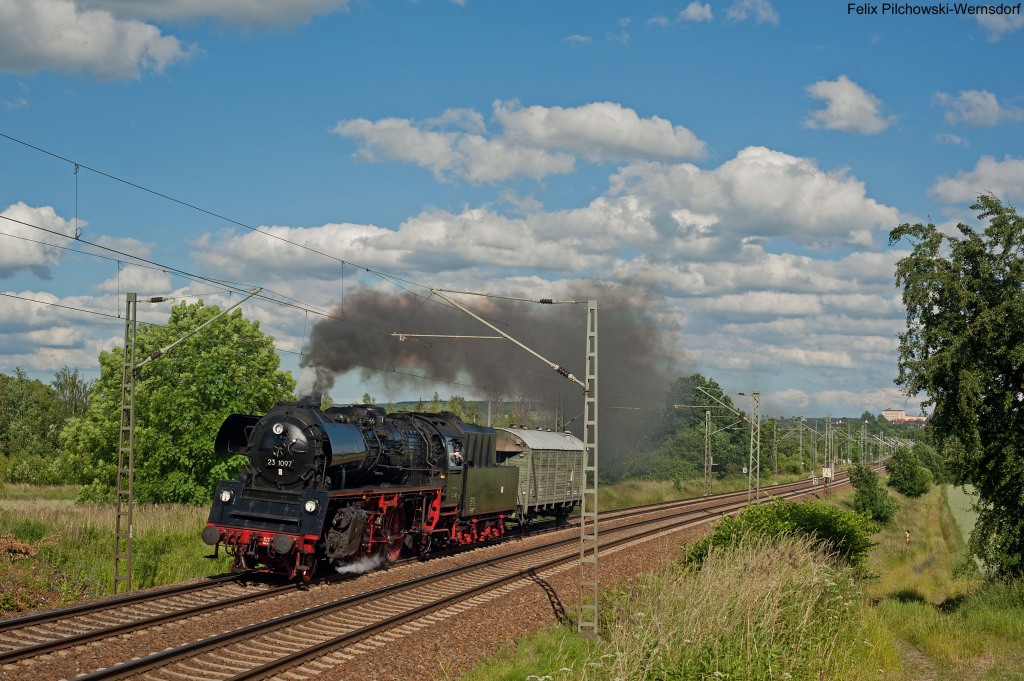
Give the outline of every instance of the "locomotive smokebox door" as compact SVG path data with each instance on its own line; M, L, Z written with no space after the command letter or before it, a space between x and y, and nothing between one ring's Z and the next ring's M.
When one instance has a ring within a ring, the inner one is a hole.
M215 440L214 451L217 456L226 456L238 453L245 453L251 428L259 421L261 417L241 414L232 414L222 423Z

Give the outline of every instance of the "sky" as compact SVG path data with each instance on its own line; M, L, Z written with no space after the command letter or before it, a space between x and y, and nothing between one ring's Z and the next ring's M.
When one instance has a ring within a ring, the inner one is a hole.
M379 402L458 394L479 399L524 371L500 360L523 352L502 340L408 339L399 355L395 333L490 334L483 325L444 306L429 289L483 292L508 298L458 297L525 344L547 329L565 342L543 342L552 362L582 376L585 347L564 328L586 326L586 306L532 306L506 298L598 300L599 339L610 334L598 373L613 377L604 404L659 405L651 387L695 371L714 379L730 394L759 392L762 414L822 416L901 408L918 415L922 396L905 396L894 382L905 313L893 271L910 244L889 244L888 233L900 223L933 222L952 234L959 223L978 224L969 206L984 192L1016 206L1024 196L1024 33L1020 5L989 5L1003 14L965 14L975 3L883 5L755 0L672 2L420 0L0 0L0 370L49 381L65 365L95 379L99 353L123 343L125 295L162 296L171 302L139 304L140 321L160 324L176 302L233 305L253 286L264 291L241 307L273 339L284 366L307 385L317 358L309 339L371 330L379 358L348 357L329 394L337 402L357 401L367 391ZM417 357L418 350L479 360L487 343L496 377L487 385L471 367L444 369Z

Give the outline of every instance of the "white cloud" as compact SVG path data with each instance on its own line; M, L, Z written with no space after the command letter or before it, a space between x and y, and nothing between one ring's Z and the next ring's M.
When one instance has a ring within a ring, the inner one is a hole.
M969 141L965 138L955 135L947 133L940 133L935 136L936 143L945 144L950 144L956 146L962 146L966 147L969 146Z
M898 388L893 387L857 391L843 390L822 390L811 393L798 389L788 389L762 394L762 401L769 406L771 413L782 416L806 414L809 407L825 404L831 404L837 415L857 417L865 411L876 414L887 408L907 408L909 413L917 413L920 403L920 398L907 398ZM859 425L854 425L859 430Z
M95 250L95 252L103 254L108 254L110 250L116 251L127 256L145 259L148 259L152 255L153 245L141 241L132 237L122 237L118 238L102 235L90 240L101 248L95 249L86 246L84 250Z
M458 136L454 133L428 131L416 127L407 119L386 118L375 122L364 119L341 121L330 131L340 136L361 141L364 145L354 156L359 159L370 162L385 159L409 161L429 169L437 176L453 168L456 162L454 146Z
M333 224L310 228L268 227L262 229L289 241L375 268L431 275L456 276L472 267L475 276L493 276L507 268L581 273L611 272L623 281L646 282L676 295L715 292L722 295L749 287L773 288L785 292L842 292L844 284L835 283L835 271L872 285L893 262L865 253L852 265L847 260L820 265L807 257L766 255L761 247L749 242L749 236L870 246L872 229L890 229L899 223L897 211L865 197L863 184L843 173L825 173L810 161L761 148L749 148L715 170L701 171L689 165L636 164L615 173L607 193L578 208L547 212L530 200L521 218L502 215L492 209L467 208L462 211L426 210L393 229L367 225ZM225 236L215 244L212 235L197 244L202 263L239 279L257 278L268 270L306 276L336 276L339 264L325 259L318 264L296 247L261 234L247 233L237 237ZM239 263L250 269L239 272Z
M528 145L569 151L595 162L605 160L701 158L705 152L705 145L689 130L657 116L643 119L633 110L612 102L598 102L572 108L533 106L521 109L516 102L504 102L494 101L494 117L504 128L506 137L512 141Z
M631 109L607 102L594 103L574 108L532 106L526 109L499 100L494 103L493 118L504 129L501 135L487 135L482 116L473 110L452 110L430 121L416 122L406 119L388 118L372 121L365 119L341 120L331 130L334 134L360 142L355 158L367 161L396 160L412 162L430 170L441 181L453 176L480 183L495 182L522 175L536 178L573 172L577 155L593 162L633 159L673 159L703 156L704 144L687 129L656 116L644 119Z
M23 97L19 97L14 99L0 99L0 105L5 111L9 112L18 109L28 107L29 103L27 99Z
M33 73L43 69L74 73L90 73L102 79L138 78L145 72L161 73L168 66L188 58L192 48L183 46L175 37L162 35L157 27L134 20L119 19L103 9L83 9L70 0L0 0L0 69L20 73Z
M1001 161L989 156L981 156L973 170L966 172L960 171L953 177L941 177L929 190L930 194L947 203L972 202L981 194L991 193L1003 200L1019 200L1024 197L1024 159L1007 156Z
M22 270L27 270L44 279L50 279L50 267L59 263L65 250L53 246L66 247L69 243L59 236L48 234L44 230L73 237L75 233L75 223L59 217L51 206L31 207L20 201L0 212L0 230L3 246L0 250L0 278L7 278Z
M858 134L876 134L885 130L895 121L894 117L883 117L880 113L882 102L844 75L840 75L836 81L819 81L806 87L806 91L812 98L827 101L826 109L811 112L804 122L804 126L812 129L823 128Z
M94 287L97 292L119 294L128 291L137 292L142 297L148 297L168 294L172 288L172 283L170 275L163 271L131 265L126 265L113 276Z
M944 116L946 122L952 125L961 122L973 125L991 127L1004 122L1024 121L1024 109L1016 107L1005 107L1000 104L995 94L981 90L965 90L954 96L941 92L936 93L933 99L936 104L945 108L946 112Z
M779 16L769 0L736 0L727 12L727 18L732 21L740 22L752 19L758 23L770 23L776 25L779 23Z
M866 197L864 184L842 171L824 172L811 160L760 147L748 147L716 169L706 171L689 164L668 166L656 164L634 164L622 169L612 177L611 192L642 196L660 217L653 219L664 229L672 227L687 234L693 230L669 216L680 207L703 217L703 234L730 238L784 236L806 244L835 241L866 246L872 244L871 230L880 228L888 230L899 224L897 211Z
M699 0L693 0L685 9L681 10L678 16L680 20L696 22L706 22L714 20L710 3L700 3Z
M592 37L578 34L572 34L563 39L563 42L573 46L588 46L593 43Z
M457 146L460 169L458 173L471 182L495 182L519 175L524 175L539 179L550 174L566 174L572 172L575 166L573 157L563 153L552 153L540 148L514 144L504 139L489 139L476 135L461 137Z
M1024 18L1019 14L1015 15L978 15L977 18L979 26L988 33L988 37L991 42L998 42L1004 35L1018 31L1024 26Z

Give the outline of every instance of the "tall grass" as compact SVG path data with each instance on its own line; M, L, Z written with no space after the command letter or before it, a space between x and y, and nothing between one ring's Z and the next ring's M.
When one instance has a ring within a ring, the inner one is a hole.
M115 507L111 505L77 504L65 498L8 499L5 495L0 505L0 612L16 611L110 594L113 590L115 534ZM211 551L199 537L209 511L203 507L167 504L136 506L133 513L132 542L132 587L136 589L181 582L192 578L225 572L230 562L222 552L218 560L207 560Z
M520 645L517 650L466 675L465 681L504 679L583 679L597 681L624 679L843 679L877 678L877 669L896 666L895 653L870 615L852 571L803 538L787 537L776 540L750 538L735 547L713 548L699 570L673 564L606 595L601 643L583 642L565 627L548 631Z
M1024 584L984 583L967 553L960 530L946 501L946 493L938 486L920 499L902 499L896 527L882 531L878 536L879 544L871 559L871 564L880 577L866 585L868 593L877 604L876 613L900 649L905 661L905 678L1024 679Z
M805 538L788 537L773 541L762 538L749 538L733 549L711 549L701 569L693 571L675 567L638 580L636 586L622 591L610 600L609 646L615 657L591 678L779 678L810 679L847 677L853 657L867 653L859 613L865 605L851 571L837 564Z

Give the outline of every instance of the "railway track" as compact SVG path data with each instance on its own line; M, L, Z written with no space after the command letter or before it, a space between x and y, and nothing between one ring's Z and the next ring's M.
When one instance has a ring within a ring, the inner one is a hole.
M0 679L21 678L33 668L44 675L34 677L43 680L48 663L84 650L118 647L116 642L148 630L162 631L160 647L128 653L135 661L127 663L116 655L104 668L80 679L128 678L141 675L148 679L232 679L269 678L282 669L319 663L309 661L326 655L339 660L358 653L365 640L415 630L433 611L495 598L511 584L525 580L537 583L540 572L572 568L579 556L579 537L571 537L512 552L505 557L471 558L483 549L462 554L465 564L367 591L365 587L353 587L350 594L306 606L240 627L229 632L186 634L168 636L165 625L228 610L243 613L242 604L278 599L301 587L247 583L231 577L77 606L0 622ZM704 522L746 505L746 491L642 506L601 513L601 552L684 526ZM807 495L808 480L762 488L761 499ZM307 592L305 601L316 601ZM809 492L821 492L820 484Z
M540 572L572 568L578 559L579 537L571 537L514 552L505 557L487 558L433 574L338 598L229 631L203 636L197 640L179 640L164 652L132 655L140 659L112 666L83 678L126 678L143 674L148 678L192 678L215 679L269 678L279 669L323 662L308 661L326 655L339 660L358 653L361 640L420 626L417 622L440 609L496 597L511 582L536 579ZM182 594L170 589L143 595L148 606L126 599L0 622L0 678L12 672L25 672L40 659L42 667L55 655L74 655L84 642L115 640L127 633L160 627L163 623L228 609L247 602L275 598L297 587L244 584L226 578L222 584L189 585ZM747 503L747 492L741 492L637 507L601 514L601 552L615 550L620 545L641 540L636 533L647 536L711 520L721 514L735 512ZM763 498L807 494L808 480L761 489ZM190 606L184 602L190 599L202 600Z
M234 574L199 582L146 592L139 592L114 599L0 621L0 666L24 659L46 654L137 629L155 626L221 608L244 603L295 589L295 585L261 585L247 582Z

